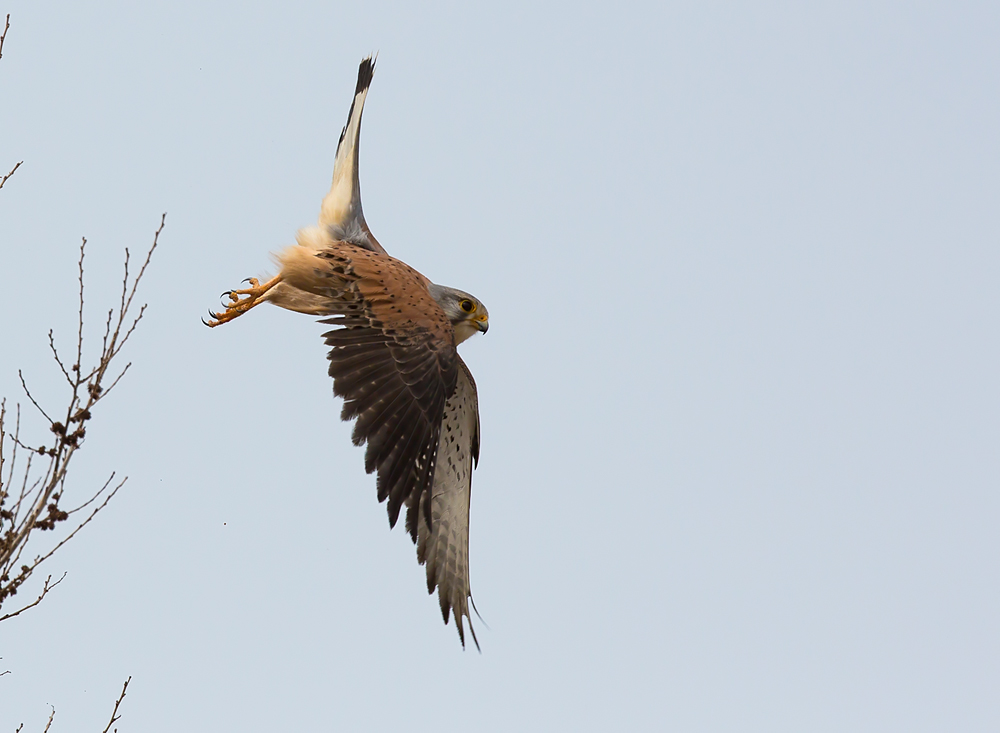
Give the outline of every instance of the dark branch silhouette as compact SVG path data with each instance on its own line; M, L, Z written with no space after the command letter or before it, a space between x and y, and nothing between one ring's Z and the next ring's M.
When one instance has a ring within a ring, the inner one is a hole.
M70 391L60 422L53 420L31 394L23 374L19 371L21 385L28 398L48 422L53 437L38 448L29 447L21 440L20 405L16 406L13 432L8 431L6 399L0 399L0 608L14 596L37 568L70 540L97 515L124 484L125 478L114 484L114 472L99 490L75 508L65 510L59 505L65 494L68 467L75 452L83 445L88 421L92 420L94 407L111 392L128 370L130 363L114 376L110 376L109 371L144 314L145 304L132 318L132 302L166 223L164 213L141 268L131 281L129 274L130 254L126 247L122 292L117 311L109 310L105 325L100 354L95 366L83 368L84 318L84 262L86 239L82 241L78 266L79 302L75 360L69 368L60 354L52 330L48 335L48 345ZM47 550L21 563L22 554L35 532L52 531L56 537L66 521L76 513L89 509L89 513L60 539L50 541ZM49 574L35 599L14 611L1 615L0 622L15 617L39 604L65 577L64 573L55 583ZM132 676L125 682L104 733L120 718L119 710ZM9 13L0 37L0 59L10 24ZM0 190L21 165L22 160L0 179ZM53 706L42 733L50 733L56 711ZM22 722L14 733L22 733L24 726ZM3 670L0 677L10 674L10 670Z
M0 35L0 59L2 59L3 53L3 46L6 39L7 32L10 27L10 15L9 12L6 16L5 26L3 31Z
M134 313L133 304L138 286L145 273L165 223L164 215L138 273L133 277L129 272L130 254L126 248L122 293L116 309L109 310L105 323L99 358L89 367L83 366L84 326L84 264L86 240L81 243L78 265L79 301L76 346L71 363L59 353L52 330L48 336L50 351L68 387L68 395L59 413L47 410L36 400L23 374L19 372L22 387L28 399L47 422L51 435L47 442L29 444L21 431L21 417L19 404L11 428L6 400L0 401L0 611L13 598L41 564L48 560L96 516L124 484L126 479L116 481L113 473L101 487L86 500L67 510L66 487L67 471L74 456L84 443L88 425L98 404L111 393L131 364L115 370L119 355L145 313L145 304ZM44 541L39 535L67 526L62 524L80 512L86 512L82 519L69 522L71 529L58 539L49 540L45 550L26 555L28 544L35 548ZM49 575L37 597L30 603L0 616L0 621L11 618L38 604L60 581L52 582Z
M125 682L120 695L114 706L111 719L102 733L108 733L112 725L121 717L118 713L119 708L125 696L129 684L131 680L131 675ZM117 727L114 732L117 733Z
M7 14L4 29L0 37L0 59L3 55L3 46L6 39L7 33L10 27L10 14ZM1 190L7 181L24 162L20 161L14 165L13 168L0 179L0 188Z

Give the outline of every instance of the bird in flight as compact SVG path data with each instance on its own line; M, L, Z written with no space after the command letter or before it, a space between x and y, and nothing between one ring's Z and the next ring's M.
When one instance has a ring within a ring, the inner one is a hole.
M324 334L335 395L343 398L342 420L355 420L352 437L355 446L366 444L365 469L377 473L378 501L387 503L390 527L394 527L405 504L405 526L417 548L417 560L426 566L428 593L437 591L445 624L453 613L463 648L465 644L464 616L473 640L479 648L469 613L471 597L468 560L468 539L472 470L478 462L480 437L477 392L472 374L457 352L458 345L477 333L486 333L489 324L487 308L469 293L434 283L408 265L388 255L372 233L362 212L358 169L360 130L363 108L374 71L371 56L361 61L354 98L336 150L332 186L323 200L317 225L299 230L296 243L277 255L280 273L263 284L250 277L249 288L226 291L226 310L211 313L206 325L214 327L230 322L263 302L301 313L327 317L321 322L335 327Z

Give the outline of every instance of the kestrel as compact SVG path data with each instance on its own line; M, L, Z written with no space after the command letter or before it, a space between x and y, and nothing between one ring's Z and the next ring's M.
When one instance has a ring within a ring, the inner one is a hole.
M480 436L477 391L471 372L457 353L457 346L471 336L488 330L488 312L480 301L468 293L434 283L408 265L388 255L370 231L362 211L358 170L360 129L363 109L375 65L370 57L361 61L353 102L337 148L331 189L323 200L317 225L299 230L296 244L279 253L280 274L263 284L251 278L247 289L226 291L229 301L224 311L211 314L206 324L213 327L229 322L262 302L310 315L329 317L320 322L337 327L323 335L329 347L329 374L334 380L334 394L345 399L341 419L355 421L352 438L355 445L367 444L364 467L368 473L377 472L378 500L387 502L390 527L395 526L402 506L406 506L406 528L416 545L418 563L425 564L429 594L437 588L444 622L453 612L461 642L465 647L464 617L478 649L469 611L471 598L468 561L468 539L472 470L478 462Z

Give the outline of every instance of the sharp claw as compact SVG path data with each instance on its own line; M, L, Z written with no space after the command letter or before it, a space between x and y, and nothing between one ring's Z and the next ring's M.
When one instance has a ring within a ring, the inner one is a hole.
M245 278L242 283L249 283L250 287L242 290L226 290L220 296L224 306L224 310L220 312L208 311L209 321L201 319L206 326L214 327L226 323L245 313L264 300L266 294L277 282L279 278L274 278L262 287L257 278Z

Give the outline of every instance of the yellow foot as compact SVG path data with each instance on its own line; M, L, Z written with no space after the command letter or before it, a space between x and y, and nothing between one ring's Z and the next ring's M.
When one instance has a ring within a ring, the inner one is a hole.
M223 292L222 297L228 297L230 301L224 311L218 313L209 311L210 320L202 319L203 323L211 328L229 322L263 301L263 296L280 281L280 275L261 285L256 278L250 278L246 280L251 286L247 289L234 290Z

